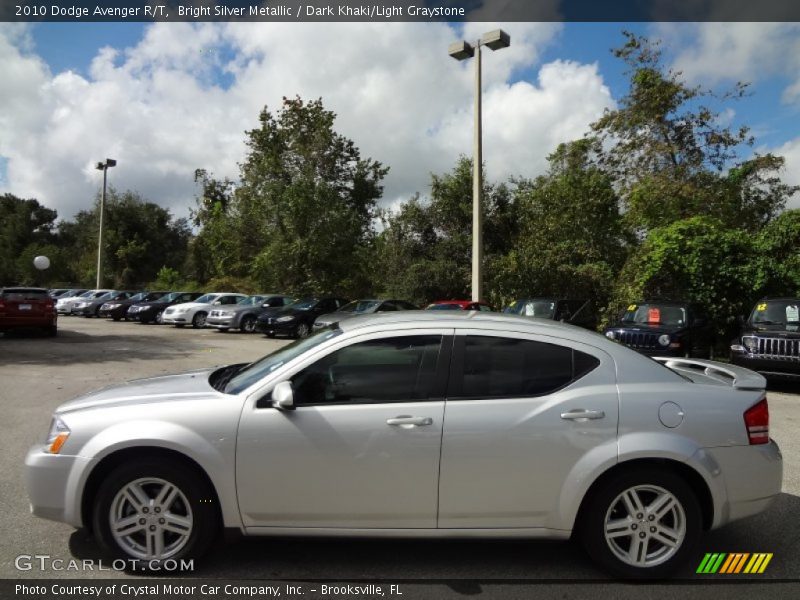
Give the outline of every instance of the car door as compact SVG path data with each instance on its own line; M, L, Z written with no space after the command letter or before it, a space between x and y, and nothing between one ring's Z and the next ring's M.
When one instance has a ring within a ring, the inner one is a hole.
M445 388L452 330L407 330L388 337L375 334L340 343L321 356L316 355L278 379L293 382L295 410L274 409L267 397L268 390L254 394L247 400L240 423L236 453L237 491L242 518L246 527L397 528L436 528L439 464Z
M616 461L618 400L613 359L603 351L587 345L544 336L494 333L480 330L457 330L447 394L440 477L439 528L526 528L547 527L558 522L557 513L565 480L581 477L580 463L591 453L594 460Z

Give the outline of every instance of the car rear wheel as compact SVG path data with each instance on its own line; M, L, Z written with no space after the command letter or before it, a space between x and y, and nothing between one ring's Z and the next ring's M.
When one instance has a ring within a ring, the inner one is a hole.
M196 313L192 320L192 326L195 328L201 328L205 326L206 318L208 313L200 311Z
M255 332L256 326L256 319L252 316L245 316L242 320L240 326L240 331L247 333L251 333Z
M163 311L156 314L155 320L157 324L163 324Z
M699 503L691 487L678 475L669 471L638 468L619 473L603 484L589 501L581 527L582 540L589 555L612 573L626 578L647 579L666 577L678 568L691 554L699 538L702 527Z
M54 325L49 327L45 330L48 336L53 337L57 336L58 332L58 329L56 325Z
M219 520L213 499L213 493L208 484L179 461L165 460L147 460L120 466L107 477L98 491L93 518L94 530L101 545L113 555L144 562L144 568L151 568L165 560L200 556L206 551L215 538L219 529Z

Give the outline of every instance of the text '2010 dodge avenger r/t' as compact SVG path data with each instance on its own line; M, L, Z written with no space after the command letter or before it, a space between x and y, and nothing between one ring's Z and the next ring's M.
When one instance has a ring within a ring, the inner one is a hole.
M26 458L28 491L33 514L91 530L103 546L121 557L153 562L201 555L214 542L221 528L234 528L247 535L297 535L533 538L580 539L596 561L618 576L644 578L666 576L691 554L703 531L764 510L781 491L782 459L777 445L769 439L765 379L748 369L697 359L671 358L654 360L584 329L559 323L477 312L391 312L352 318L288 345L255 362L129 382L80 397L57 408L45 444L33 447Z

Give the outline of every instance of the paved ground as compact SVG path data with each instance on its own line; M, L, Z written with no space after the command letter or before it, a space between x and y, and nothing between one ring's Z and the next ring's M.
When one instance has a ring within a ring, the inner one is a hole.
M537 597L577 598L606 593L615 597L658 598L669 595L752 597L797 597L800 593L800 441L800 388L783 387L770 390L771 433L781 446L785 457L784 493L767 513L704 536L697 563L705 552L771 552L775 555L766 573L744 585L730 585L731 577L695 576L690 564L679 580L665 586L610 583L572 544L551 542L403 541L252 539L234 541L224 545L198 567L197 576L232 580L266 578L295 582L309 589L320 582L368 581L399 584L406 600L473 595L508 598ZM0 404L3 410L0 505L0 578L131 578L127 573L16 570L14 558L20 555L48 555L53 558L100 558L95 542L67 526L30 517L23 485L23 458L29 446L42 440L53 408L74 396L122 380L254 359L283 343L255 335L101 321L77 318L60 318L61 335L54 339L30 335L0 336Z

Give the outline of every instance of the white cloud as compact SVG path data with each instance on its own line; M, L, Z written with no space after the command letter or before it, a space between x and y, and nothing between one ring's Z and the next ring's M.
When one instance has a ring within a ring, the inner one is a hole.
M800 185L800 138L796 138L771 151L774 154L786 158L785 170L782 174L782 178L785 183L792 185ZM800 194L796 194L787 204L787 208L800 209Z
M184 216L196 193L192 178L194 168L206 168L219 176L235 177L245 153L244 131L255 126L262 106L278 109L282 96L322 97L326 107L338 113L336 128L355 141L364 154L391 166L384 197L388 203L406 198L416 191L426 192L430 173L451 169L458 155L471 153L472 117L472 60L458 64L447 55L447 44L462 37L478 36L496 25L478 24L456 29L442 23L343 24L152 24L136 47L99 49L86 77L72 72L54 73L36 56L22 34L0 29L0 80L11 84L0 87L0 155L8 158L7 191L26 197L36 197L65 217L89 206L101 180L92 164L108 156L120 162L109 174L110 183L122 189L132 189ZM596 66L557 61L540 66L540 53L560 32L559 24L503 24L512 37L512 47L484 54L484 156L490 177L499 178L512 174L535 175L544 170L544 158L559 142L579 137L613 100ZM514 81L520 73L534 73L539 66L536 82ZM213 83L221 70L231 83L223 89Z
M727 23L678 24L662 24L657 27L658 34L666 40L671 47L682 48L674 57L673 68L682 72L687 81L713 86L721 82L742 81L754 82L770 76L779 75L789 78L791 82L785 91L783 99L788 103L800 100L800 23Z

